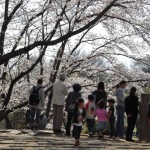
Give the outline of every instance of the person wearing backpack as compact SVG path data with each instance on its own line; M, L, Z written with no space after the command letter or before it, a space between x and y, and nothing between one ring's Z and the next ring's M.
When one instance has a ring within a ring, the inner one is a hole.
M66 85L63 83L65 80L65 74L61 73L60 76L60 80L55 83L54 82L53 89L53 95L52 99L53 111L53 129L54 133L58 134L63 132L61 130L63 118L63 111L65 103L65 95L66 97L68 93Z
M73 87L73 92L70 92L67 97L66 100L66 105L65 110L66 110L68 114L66 128L66 136L70 136L70 130L73 117L73 113L77 99L81 98L81 92L80 94L81 89L81 85L79 84L74 84Z
M41 112L44 108L44 103L45 99L44 88L42 87L43 81L43 79L41 78L37 80L37 85L32 88L30 93L29 100L30 116L30 124L31 130L39 130L40 114Z
M107 94L105 90L105 87L104 82L99 82L97 87L97 91L96 89L92 94L94 95L95 99L95 103L98 108L98 105L99 101L103 100L105 109L107 106Z

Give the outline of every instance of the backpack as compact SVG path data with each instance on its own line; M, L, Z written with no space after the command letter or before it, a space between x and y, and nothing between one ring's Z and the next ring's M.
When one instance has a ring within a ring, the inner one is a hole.
M38 91L43 87L39 87L37 90L34 85L33 88L33 89L30 95L29 100L29 105L33 105L34 106L39 105L40 101L39 92Z

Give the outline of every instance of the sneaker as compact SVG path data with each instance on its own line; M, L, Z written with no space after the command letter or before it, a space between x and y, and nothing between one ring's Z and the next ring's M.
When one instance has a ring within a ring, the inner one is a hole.
M70 134L66 134L67 138L68 137L72 136Z
M117 136L114 136L113 138L114 140L118 140L121 139Z
M79 140L76 140L75 142L75 146L81 145L80 144Z
M103 139L105 137L103 135L99 135L98 138L99 139Z
M34 126L31 126L30 129L32 132L34 130Z
M53 129L53 132L56 134L60 134L65 133L63 131L55 129Z
M127 139L123 136L118 137L121 139Z
M93 138L93 134L89 134L88 136L89 138Z
M33 133L38 134L39 132L39 130L35 130L34 128Z
M130 140L131 142L135 142L135 140L131 139Z
M61 134L65 133L63 131L59 130L57 130L57 133Z
M38 131L39 131L39 126L35 126L35 128L34 129Z
M130 142L134 142L136 141L132 139L128 139L127 137L126 141Z

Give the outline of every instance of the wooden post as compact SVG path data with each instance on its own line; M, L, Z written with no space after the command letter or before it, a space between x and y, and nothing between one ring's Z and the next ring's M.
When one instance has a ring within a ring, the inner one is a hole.
M140 113L140 131L139 140L141 141L145 141L150 142L150 124L148 122L147 116L148 104L150 101L150 94L142 94L141 97Z

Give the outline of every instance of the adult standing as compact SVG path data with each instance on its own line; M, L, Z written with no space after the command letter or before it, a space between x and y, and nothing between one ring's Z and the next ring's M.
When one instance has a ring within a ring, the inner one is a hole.
M73 91L69 93L66 99L66 106L65 110L66 110L68 114L66 128L66 135L69 136L70 136L71 123L72 123L74 109L75 107L75 105L78 99L81 98L81 92L80 94L81 89L81 85L79 84L74 84L73 87Z
M63 115L63 110L65 103L65 97L68 93L66 86L63 82L65 81L65 74L61 73L63 74L60 74L60 78L58 82L54 83L53 90L52 105L53 103L53 129L54 133L62 133L61 129L62 125Z
M127 83L126 81L121 81L120 83L120 87L116 90L117 104L116 108L117 114L117 118L116 127L117 133L120 138L124 138L124 120L125 104L125 90Z
M104 105L106 109L107 103L107 94L105 90L105 87L104 82L99 82L97 86L97 90L96 90L91 94L93 94L95 98L95 102L97 106L98 104L98 102L102 100L104 101Z
M129 96L125 98L125 110L127 117L127 125L128 123L127 127L126 140L129 141L133 142L134 140L132 138L133 132L136 122L138 114L138 103L139 105L138 97L136 95L136 88L134 87L132 87L130 91L130 92Z
M30 118L31 130L37 130L39 129L40 115L41 112L44 108L44 103L45 99L44 88L42 87L43 81L43 79L41 78L37 80L37 85L32 88L30 93L29 102L30 114Z

